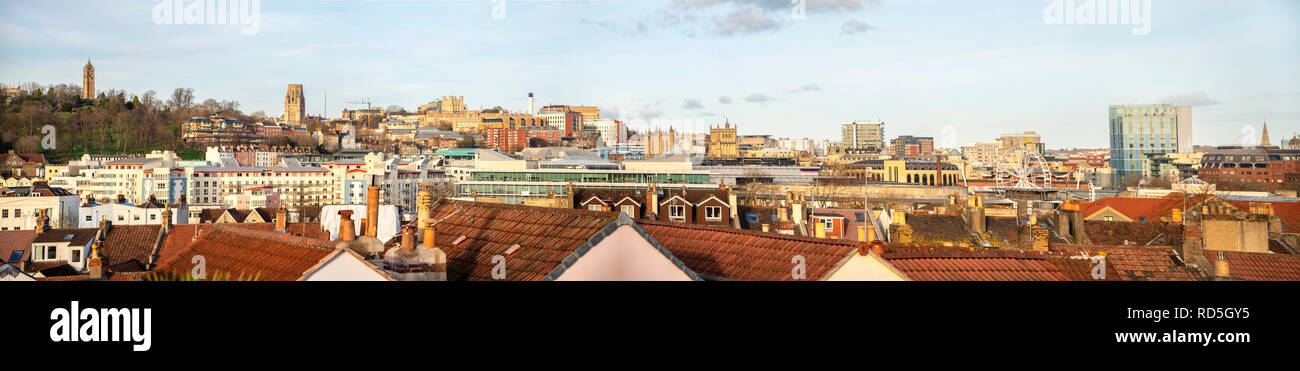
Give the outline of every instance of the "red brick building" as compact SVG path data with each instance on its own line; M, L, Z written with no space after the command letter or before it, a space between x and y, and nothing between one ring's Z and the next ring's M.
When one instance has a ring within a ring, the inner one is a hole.
M1287 184L1287 180L1296 181L1296 174L1300 174L1300 149L1282 149L1275 147L1260 147L1248 148L1237 146L1224 146L1208 152L1203 157L1198 174L1200 178L1210 182L1237 181L1261 183L1277 186Z

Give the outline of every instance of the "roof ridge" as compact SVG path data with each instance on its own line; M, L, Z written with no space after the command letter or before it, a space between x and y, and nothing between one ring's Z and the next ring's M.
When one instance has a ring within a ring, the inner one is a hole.
M829 239L823 239L812 237L791 235L769 232L762 232L739 228L691 224L637 219L635 223L684 229L705 230L770 238L795 241L820 243L837 245L852 246L856 247L861 241L852 241Z
M330 251L334 250L334 245L328 241L320 240L272 231L264 231L239 227L234 225L216 224L210 232L200 237L200 239L206 239L218 232L231 234L244 237L272 240L288 245L299 247L311 248Z

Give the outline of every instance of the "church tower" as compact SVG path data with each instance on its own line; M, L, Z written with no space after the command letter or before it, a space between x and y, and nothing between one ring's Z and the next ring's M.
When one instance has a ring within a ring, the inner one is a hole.
M83 93L82 98L88 100L95 99L95 73L94 68L89 59L83 70Z
M1266 121L1263 125L1261 142L1260 146L1270 146L1270 140L1267 127Z
M305 118L305 103L301 84L289 84L284 106L284 113L282 120L298 124L302 124Z

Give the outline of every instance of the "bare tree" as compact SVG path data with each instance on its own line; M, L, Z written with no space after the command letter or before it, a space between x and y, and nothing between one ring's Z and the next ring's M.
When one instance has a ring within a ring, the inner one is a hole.
M167 103L167 106L172 109L186 108L190 108L193 104L194 97L192 88L176 88Z

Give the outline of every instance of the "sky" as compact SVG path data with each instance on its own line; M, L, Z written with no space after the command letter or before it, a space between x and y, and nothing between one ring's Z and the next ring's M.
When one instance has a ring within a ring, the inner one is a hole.
M445 95L463 96L471 108L500 106L517 111L527 110L527 93L535 92L538 104L600 105L606 117L702 130L729 120L744 134L839 140L840 124L854 120L884 120L886 135L934 136L939 146L951 148L1013 132L1037 131L1049 148L1107 147L1107 108L1113 104L1166 103L1193 105L1193 142L1202 145L1228 145L1241 136L1257 137L1264 121L1275 144L1300 129L1300 1L1109 0L1139 6L1127 24L1062 24L1065 12L1095 1L994 0L990 1L924 0L277 0L247 1L257 18L248 25L212 24L202 17L193 22L166 22L164 2L152 0L0 0L0 83L80 84L82 67L89 57L97 69L96 88L166 95L179 86L193 88L197 99L238 100L243 111L281 115L287 84L303 84L308 113L337 117L342 109L365 106L345 103L367 100L378 106L398 105L410 110ZM218 4L218 0L183 0L182 5Z

